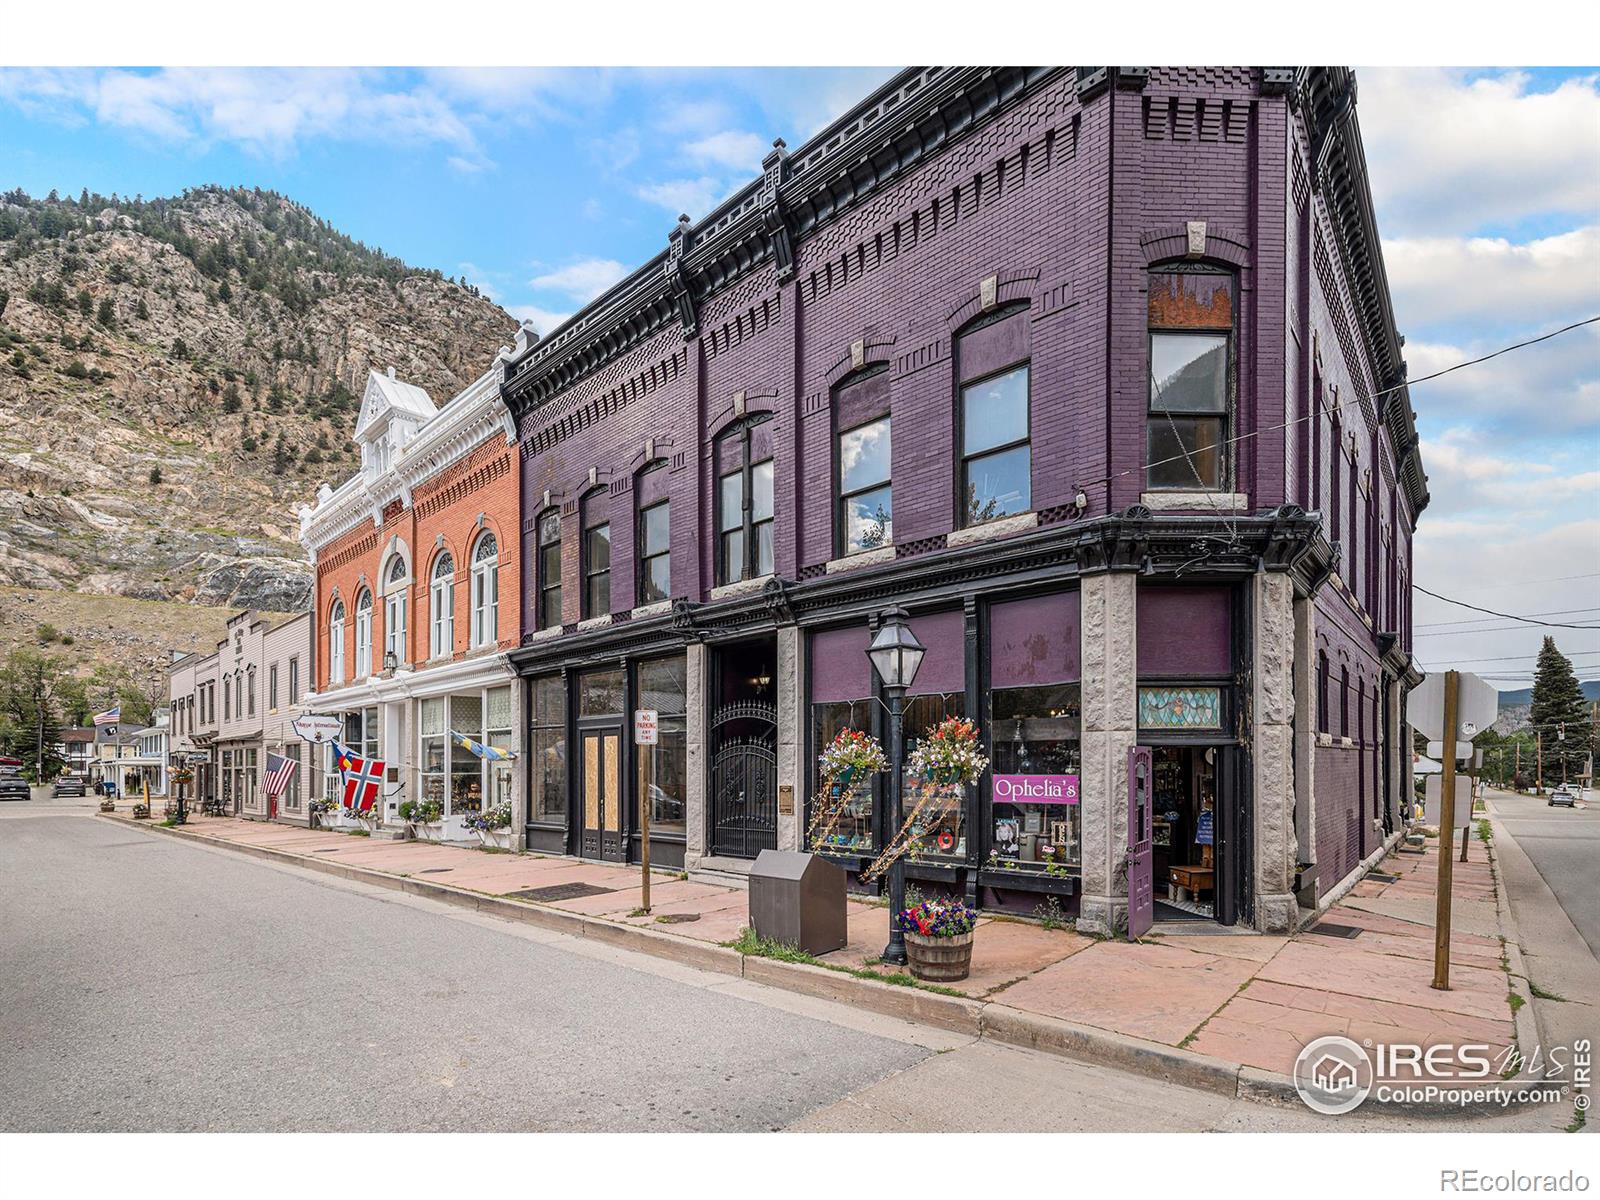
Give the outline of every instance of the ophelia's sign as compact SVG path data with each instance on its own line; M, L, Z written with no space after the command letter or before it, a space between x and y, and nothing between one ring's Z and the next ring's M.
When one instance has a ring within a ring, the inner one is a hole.
M997 803L1058 804L1077 804L1079 800L1079 776L1075 774L1067 775L995 774L992 778L992 800Z
M1150 729L1221 729L1221 695L1218 687L1193 687L1171 688L1147 687L1139 689L1139 727Z

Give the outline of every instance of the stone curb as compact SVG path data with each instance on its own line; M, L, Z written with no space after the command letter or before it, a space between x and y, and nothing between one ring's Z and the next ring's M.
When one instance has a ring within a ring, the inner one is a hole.
M159 833L284 864L438 900L553 931L893 1017L1139 1075L1232 1098L1299 1104L1299 1096L1289 1076L1199 1055L1189 1051L1014 1008L995 1001L981 1001L866 979L829 968L745 955L730 948L567 911L363 867L353 867L274 848L245 845L183 829L132 820L115 814L96 814ZM1374 1100L1369 1106L1416 1117L1503 1114L1512 1107L1498 1103L1473 1106L1379 1105Z

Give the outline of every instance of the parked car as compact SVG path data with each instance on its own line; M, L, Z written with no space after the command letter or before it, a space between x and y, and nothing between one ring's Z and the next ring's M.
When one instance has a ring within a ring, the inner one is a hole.
M1569 784L1562 784L1554 788L1549 795L1547 801L1548 806L1563 805L1569 807L1574 807L1581 794L1581 789L1579 785Z
M87 792L86 784L83 778L77 776L65 775L56 780L53 793L55 797L71 796L76 797L84 797Z
M0 774L0 801L6 801L17 800L26 801L30 799L30 791L29 786L23 778L18 774L8 772Z

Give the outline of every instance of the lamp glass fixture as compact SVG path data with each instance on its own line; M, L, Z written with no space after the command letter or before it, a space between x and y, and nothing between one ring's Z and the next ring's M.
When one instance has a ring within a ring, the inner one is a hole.
M905 611L897 608L888 611L867 652L871 662L886 687L906 689L912 686L926 651L907 623Z

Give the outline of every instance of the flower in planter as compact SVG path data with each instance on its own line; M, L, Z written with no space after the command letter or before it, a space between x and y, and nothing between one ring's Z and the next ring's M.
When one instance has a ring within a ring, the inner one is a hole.
M988 758L980 751L978 728L974 721L952 716L941 721L932 732L918 742L906 759L906 771L911 778L931 783L965 786L976 783L988 766Z
M942 938L956 937L972 932L978 918L977 912L963 903L933 900L926 900L902 911L900 915L902 929L927 937Z

